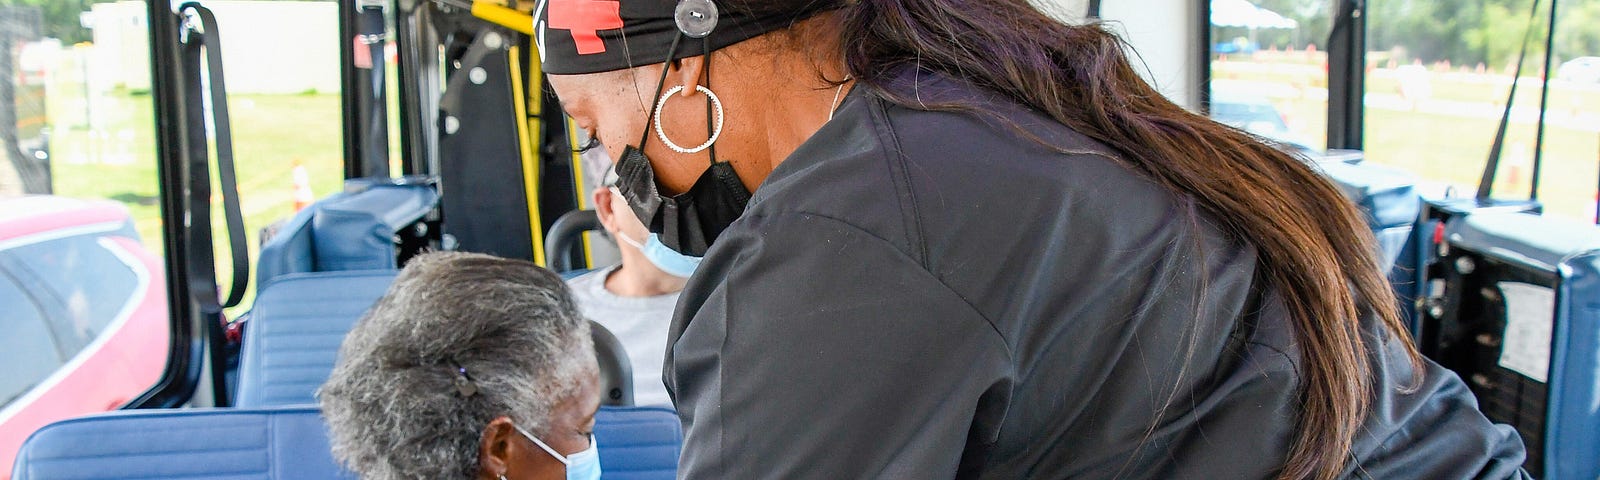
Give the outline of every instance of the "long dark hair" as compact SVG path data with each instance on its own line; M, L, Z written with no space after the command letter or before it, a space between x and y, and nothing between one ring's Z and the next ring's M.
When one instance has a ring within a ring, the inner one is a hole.
M1363 315L1375 315L1406 347L1414 365L1422 363L1401 322L1394 295L1378 265L1375 241L1359 211L1309 165L1239 130L1227 127L1172 103L1140 77L1125 55L1128 45L1101 24L1069 25L1044 14L1026 0L729 0L735 8L766 11L812 7L818 2L838 2L837 18L844 61L854 79L869 86L890 80L887 76L905 64L939 72L1006 95L1118 151L1121 163L1168 189L1183 194L1234 237L1252 242L1260 252L1260 274L1279 291L1290 312L1302 358L1302 404L1293 445L1279 479L1335 479L1347 467L1352 442L1367 415L1374 386L1360 323ZM912 108L929 108L913 99L889 99Z

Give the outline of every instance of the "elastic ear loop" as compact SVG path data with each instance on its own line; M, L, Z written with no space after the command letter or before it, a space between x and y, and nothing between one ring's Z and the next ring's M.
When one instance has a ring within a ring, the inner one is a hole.
M659 98L664 87L665 81L670 71L670 65L673 60L683 34L675 35L668 52L667 59L663 64L663 71L658 81L657 89L651 98ZM642 155L651 132L651 126L647 123L652 121L655 117L657 106L663 102L652 102L646 120L647 124L642 135L638 149Z
M711 75L711 62L709 58L709 36L702 38L703 56L705 77L704 83L709 92L710 86L709 86ZM706 118L708 136L715 132L713 103L708 95L706 102L707 113ZM717 164L717 156L714 141L712 144L707 146L711 165Z

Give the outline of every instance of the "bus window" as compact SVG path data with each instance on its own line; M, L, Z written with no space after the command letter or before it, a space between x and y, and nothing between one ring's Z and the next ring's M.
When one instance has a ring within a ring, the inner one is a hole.
M215 14L221 49L235 166L252 273L264 232L270 232L274 224L293 215L299 208L343 189L343 139L341 102L338 1L332 0L285 2L200 2ZM225 227L215 229L216 274L225 291L233 270L228 252L229 241ZM241 304L226 311L228 319L237 319L252 306L256 285L253 279ZM220 195L212 203L213 225L225 225ZM393 56L381 53L371 61L391 65ZM173 10L189 0L170 0ZM385 38L370 38L382 48Z
M1409 170L1438 188L1454 187L1467 196L1476 189L1504 110L1525 35L1527 49L1493 193L1496 198L1529 198L1533 182L1535 141L1549 3L1544 1L1529 21L1533 0L1496 0L1485 2L1369 2L1364 146L1369 160ZM1561 75L1563 65L1581 65L1581 57L1600 54L1600 2L1561 2L1558 22L1538 196L1548 215L1594 222L1596 168L1600 147L1600 84L1581 74L1581 67L1570 67Z
M164 240L157 171L147 4L141 1L95 2L23 1L0 4L0 307L0 429L0 480L8 477L17 448L31 432L52 421L119 408L155 385L164 370L170 342L163 253Z
M18 277L34 279L30 283L36 301L51 304L53 313L50 323L64 354L71 355L80 351L142 299L138 294L144 287L136 260L123 258L128 254L115 251L120 248L107 237L95 235L80 235L18 247L0 254L10 256Z
M6 374L0 376L0 405L9 405L42 381L61 365L61 359L52 339L43 314L25 290L7 274L0 272L0 304L6 304L5 335L0 335L0 361L7 365Z
M1319 150L1325 148L1328 107L1328 56L1325 52L1334 0L1210 0L1211 76L1209 104L1212 118L1252 133L1298 147Z

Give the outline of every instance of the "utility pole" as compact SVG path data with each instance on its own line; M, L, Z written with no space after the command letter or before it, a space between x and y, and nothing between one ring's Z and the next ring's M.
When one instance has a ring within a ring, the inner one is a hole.
M17 105L17 78L15 61L18 48L22 43L37 37L42 20L37 7L13 6L0 6L0 145L5 151L5 156L21 185L21 194L51 194L51 185L48 158L37 158L24 152L20 144Z

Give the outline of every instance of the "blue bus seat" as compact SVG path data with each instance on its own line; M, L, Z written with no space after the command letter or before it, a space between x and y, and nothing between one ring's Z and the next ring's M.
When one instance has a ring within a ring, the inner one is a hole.
M22 446L13 468L13 480L77 479L84 480L146 478L222 479L255 478L310 480L356 478L333 461L325 426L316 407L305 406L256 409L183 409L120 411L60 421L38 430ZM603 407L596 417L595 433L605 480L674 480L682 438L680 423L672 410L660 407Z
M585 269L570 270L559 273L559 276L565 281L569 281L594 271L596 269Z
M1412 232L1422 212L1422 199L1415 189L1415 178L1406 172L1370 163L1323 162L1317 165L1324 175L1331 179L1366 215L1369 226L1377 238L1382 260L1380 267L1389 272L1395 268L1402 251L1412 239Z
M145 478L221 479L256 478L287 479L356 478L336 465L332 458L324 426L317 409L309 407L267 409L187 409L119 411L60 421L38 430L22 445L13 468L12 480L83 480Z
M431 186L415 184L392 184L370 179L357 179L347 182L347 190L319 201L297 213L262 245L257 265L257 285L266 285L274 277L290 273L353 270L395 269L398 251L395 243L396 233L427 216L438 203L439 195Z
M672 409L664 407L620 407L604 406L597 415L594 433L599 448L603 480L670 480L675 479L683 437L680 420Z
M395 270L301 273L281 276L264 285L255 303L241 352L239 385L235 405L241 407L264 407L315 403L314 393L331 373L343 338L356 322L385 292L397 274Z
M238 393L234 404L239 407L260 407L314 404L316 391L331 374L343 339L370 307L384 294L396 275L397 270L301 273L282 276L263 286L253 309L241 352ZM606 405L627 406L633 403L631 365L621 343L604 326L590 321L592 335L600 368L602 393Z
M1538 479L1600 479L1600 227L1524 213L1477 212L1446 222L1447 252L1437 276L1446 281L1440 314L1427 316L1430 334L1422 339L1424 352L1461 375L1479 399L1480 407L1493 420L1515 426L1528 448L1527 470Z

